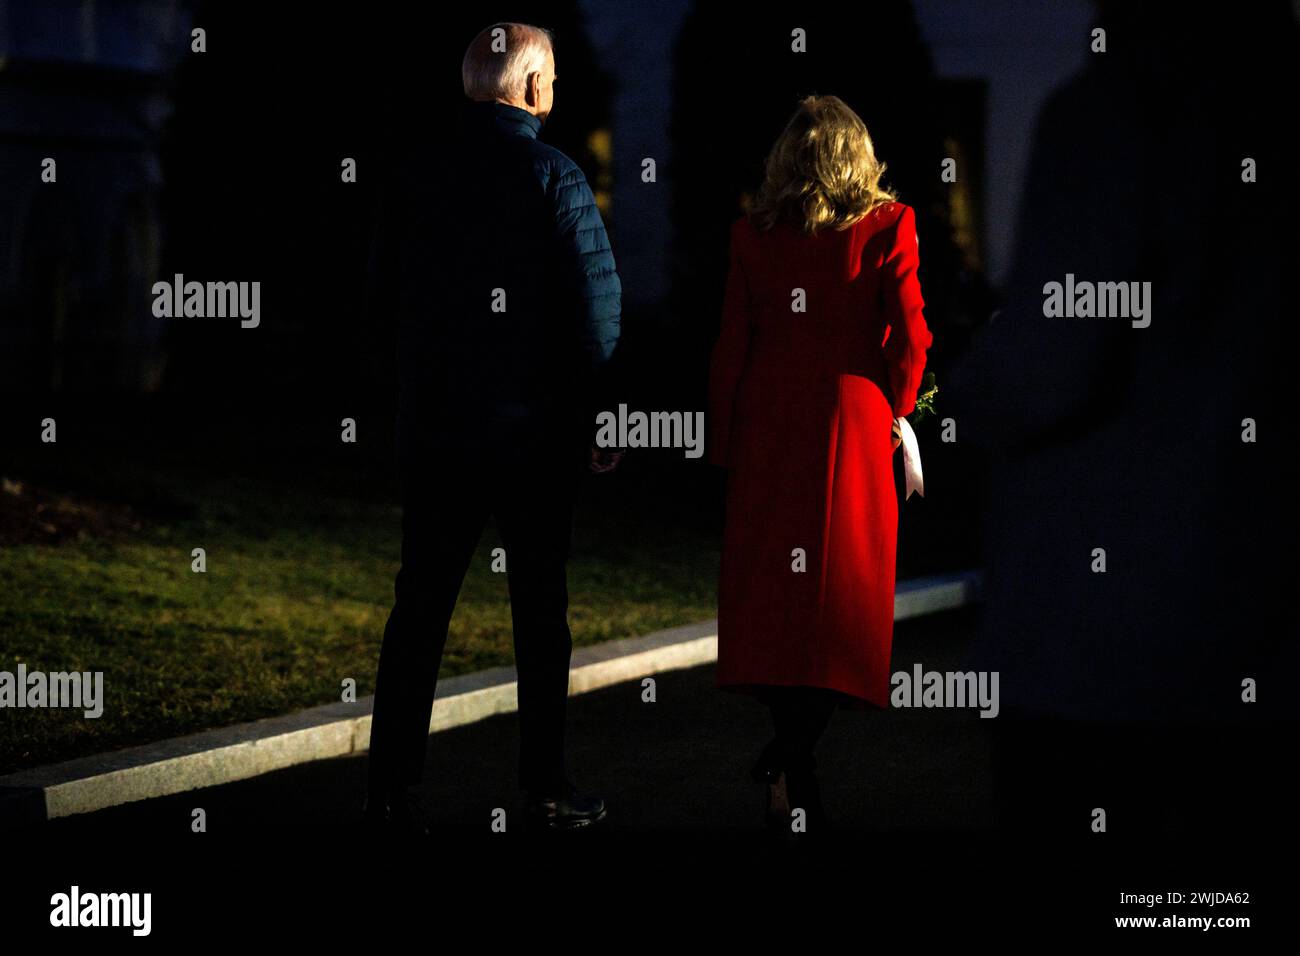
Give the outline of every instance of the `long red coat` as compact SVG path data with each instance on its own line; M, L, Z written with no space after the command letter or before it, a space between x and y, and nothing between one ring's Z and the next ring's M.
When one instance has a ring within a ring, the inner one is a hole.
M923 317L915 214L908 205L887 202L848 229L805 236L788 224L762 232L744 217L732 225L730 266L720 333L711 359L709 460L728 468L726 514L719 593L717 686L751 692L759 685L807 685L835 689L851 696L850 707L888 706L893 625L898 505L892 458L891 422L912 412L932 337ZM802 549L807 570L800 571L796 549ZM796 311L802 289L805 311Z

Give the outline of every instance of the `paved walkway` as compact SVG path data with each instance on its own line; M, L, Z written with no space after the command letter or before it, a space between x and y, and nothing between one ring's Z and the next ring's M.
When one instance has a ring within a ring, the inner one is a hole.
M747 697L715 689L713 666L660 674L655 703L642 703L639 681L572 697L569 704L568 747L571 775L580 786L604 793L609 809L608 829L750 831L760 816L762 788L748 780L748 768L771 731L765 709ZM982 830L992 826L988 726L974 711L898 710L885 713L837 711L818 751L827 808L844 827L855 830ZM63 836L92 835L126 827L137 833L187 832L193 807L206 810L209 833L267 827L349 827L364 794L365 756L315 762L225 785L125 805L53 821L48 826ZM517 714L505 714L431 736L422 795L435 829L489 837L494 807L507 810L507 832L518 807L515 780ZM928 669L956 669L972 623L971 611L960 611L904 622L896 628L895 671L921 661Z
M818 751L827 807L838 827L830 843L776 846L759 830L763 789L747 779L750 763L769 733L766 713L752 699L715 690L712 665L660 675L657 703L642 703L639 682L617 685L570 699L569 756L573 779L606 795L611 818L591 833L531 836L516 825L516 714L496 717L431 736L424 794L436 837L430 845L378 845L361 837L355 822L364 790L365 756L309 763L248 780L55 820L8 837L4 903L16 935L47 930L51 896L76 884L91 891L151 891L158 937L248 940L258 931L275 939L370 940L384 912L428 942L459 938L467 925L480 934L554 929L553 941L588 931L590 944L633 936L666 943L662 930L688 925L692 934L710 922L731 938L778 925L797 932L847 930L881 942L902 931L919 948L935 933L988 941L1116 934L1116 915L1146 915L1146 908L1118 905L1120 892L1251 890L1257 906L1220 907L1211 914L1266 914L1271 861L1293 846L1281 840L1215 842L1213 819L1195 835L1135 840L1084 832L1067 844L1030 834L1013 840L994 826L992 724L972 710L893 710L883 713L837 712ZM906 621L897 626L893 668L959 669L978 611L966 609ZM489 824L495 807L507 810L507 834L493 833ZM207 812L207 834L191 833L191 810ZM1183 906L1186 915L1206 915L1207 908Z

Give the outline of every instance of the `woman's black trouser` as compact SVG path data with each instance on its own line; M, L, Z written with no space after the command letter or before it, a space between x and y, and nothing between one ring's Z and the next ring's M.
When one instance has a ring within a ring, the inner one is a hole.
M760 762L778 769L811 771L815 766L814 749L838 704L839 694L829 689L805 686L773 686L763 690L760 697L770 708L776 737L766 747Z

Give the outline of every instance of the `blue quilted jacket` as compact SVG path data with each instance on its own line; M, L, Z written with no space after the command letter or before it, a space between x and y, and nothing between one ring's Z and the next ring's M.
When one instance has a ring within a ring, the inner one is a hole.
M370 310L391 313L398 322L400 406L397 447L403 457L452 445L518 450L594 434L593 412L620 335L621 285L604 225L583 172L570 158L536 138L542 123L526 111L501 103L467 103L452 134L430 120L431 131L408 144L384 189L371 263Z

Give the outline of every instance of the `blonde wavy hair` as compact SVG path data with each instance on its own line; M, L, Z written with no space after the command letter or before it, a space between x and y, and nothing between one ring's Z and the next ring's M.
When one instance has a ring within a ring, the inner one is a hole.
M879 183L888 165L876 159L872 140L862 119L838 97L812 95L803 99L767 156L764 180L748 212L759 229L769 229L781 222L791 222L810 235L825 228L846 229L883 203L897 201L897 194Z

